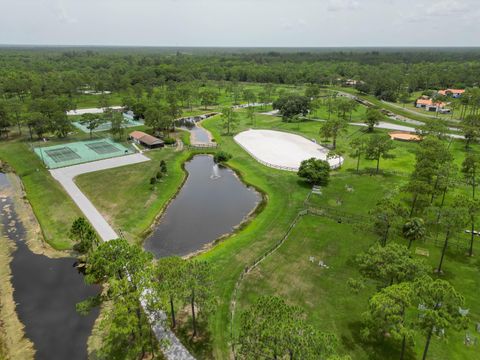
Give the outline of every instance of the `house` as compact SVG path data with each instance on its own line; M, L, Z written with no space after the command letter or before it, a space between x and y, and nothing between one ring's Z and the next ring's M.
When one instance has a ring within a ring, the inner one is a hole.
M444 90L439 90L438 93L439 95L446 96L450 96L454 98L458 98L463 95L463 93L466 91L462 89L446 89Z
M133 132L129 134L129 139L136 143L137 144L144 146L150 149L162 147L164 147L164 141L153 136L140 131L133 131Z
M435 112L439 112L445 114L450 113L450 110L445 108L447 104L443 102L435 102L431 99L430 98L426 99L423 97L421 98L416 100L415 105L418 108L422 108L426 110L427 111Z
M433 105L433 101L429 98L422 97L422 98L416 100L415 105L418 108L425 108L428 106L429 106Z

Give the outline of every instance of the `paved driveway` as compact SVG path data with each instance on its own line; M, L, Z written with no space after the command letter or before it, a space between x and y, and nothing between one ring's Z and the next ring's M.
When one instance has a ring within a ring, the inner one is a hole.
M73 166L50 170L52 175L63 187L95 229L103 241L106 241L118 238L117 234L104 218L85 195L81 191L75 183L74 178L79 175L133 164L149 161L149 158L141 154L134 154L126 156L107 159Z
M119 237L116 233L85 195L81 191L74 182L74 178L82 174L145 162L151 159L141 154L134 154L126 156L97 161L68 167L58 169L50 170L52 175L63 187L78 206L95 229L103 241L108 241ZM163 312L157 313L148 312L154 333L159 341L167 340L168 344L162 346L164 354L168 360L195 360L184 346L168 328L164 323L166 316ZM145 299L142 299L142 305Z

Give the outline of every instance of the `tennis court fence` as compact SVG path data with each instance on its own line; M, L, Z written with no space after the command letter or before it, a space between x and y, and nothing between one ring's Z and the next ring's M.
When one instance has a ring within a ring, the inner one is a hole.
M127 155L137 152L130 144L124 144L116 142L109 138L98 138L93 140L73 142L53 145L50 143L34 144L30 144L30 148L41 160L47 168L52 169L75 165L100 160Z

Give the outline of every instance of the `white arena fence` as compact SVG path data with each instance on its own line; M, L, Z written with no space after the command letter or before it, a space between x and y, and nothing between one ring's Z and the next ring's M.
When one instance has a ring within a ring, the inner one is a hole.
M284 166L272 164L264 161L260 159L252 153L245 147L234 138L234 141L244 150L252 157L258 162L263 165L272 168L287 171L294 172L298 172L298 168ZM342 166L344 161L343 157L339 156L335 156L335 157L331 159L335 159L339 161L333 164L330 164L331 169L338 169Z

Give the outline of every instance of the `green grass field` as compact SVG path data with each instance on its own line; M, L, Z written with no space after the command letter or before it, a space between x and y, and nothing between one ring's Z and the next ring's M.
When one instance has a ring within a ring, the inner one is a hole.
M82 175L75 179L80 188L94 203L97 208L116 229L121 229L129 240L138 241L142 240L145 232L150 226L167 202L177 191L185 176L182 165L189 155L185 152L176 152L171 149L163 149L145 153L153 160L147 162L125 167L111 169ZM168 175L163 178L161 182L154 186L150 185L150 180L159 170L160 160L165 160L168 168Z
M398 349L391 347L366 347L358 338L359 318L375 288L370 286L354 297L344 283L348 278L358 276L358 272L349 259L375 242L375 237L365 230L359 231L356 227L317 217L306 217L292 236L282 248L259 268L242 286L239 298L240 307L245 307L259 294L276 293L305 308L313 323L323 329L335 332L341 340L341 351L361 360L373 352L377 358L394 355ZM284 234L290 223L303 205L309 190L294 174L270 169L258 164L233 141L232 136L224 136L218 117L209 119L203 123L218 141L222 149L234 155L229 165L237 171L247 183L252 184L268 195L266 206L249 225L200 257L215 263L216 294L219 300L219 310L209 319L213 353L216 358L228 358L229 320L229 304L235 282L246 265L269 248ZM182 178L181 164L187 155L162 151L149 153L156 162L165 157L172 176L153 193L148 183L152 167L149 163L84 175L76 181L115 225L125 230L132 239L139 240L144 230L175 191ZM310 200L311 206L332 208L350 214L367 216L370 208L387 193L400 189L413 167L416 144L398 142L394 151L395 158L381 161L383 175L372 176L368 173L359 176L353 172L356 162L348 156L348 141L357 136L368 136L355 127L349 127L339 140L338 147L346 157L344 168L333 174L331 183L320 196L313 196ZM321 141L318 122L285 123L276 117L257 115L256 128L268 128L297 133ZM463 268L461 278L474 276L479 269L467 265L471 260L449 253L446 269L452 269L452 274ZM456 346L432 345L432 354L447 355L455 353L468 357L472 354L461 344L462 334L451 337ZM330 279L322 284L323 277L308 267L308 254L319 254L331 267ZM452 146L458 164L463 160L463 144L455 141ZM461 282L456 286L467 298L468 305L473 301L473 292ZM430 249L432 265L438 260L439 249L433 244L421 245ZM252 126L241 111L238 132ZM361 160L361 169L374 168L374 161ZM115 189L105 185L105 181L113 177L117 179ZM343 307L341 313L331 312L340 302ZM303 263L294 265L295 272L287 265L295 260ZM423 340L420 336L415 351L419 351ZM480 311L471 304L475 319ZM149 211L144 208L145 203L151 204ZM333 284L337 278L343 280L337 285ZM295 239L304 238L301 246ZM354 191L345 191L348 186ZM474 280L471 286L478 286ZM136 191L128 193L133 187ZM271 265L276 271L270 271Z
M335 333L340 340L340 352L351 355L353 359L383 359L398 358L398 349L388 344L374 347L361 342L359 336L361 313L365 310L368 299L375 291L375 285L370 283L356 295L346 285L347 279L360 277L352 258L375 242L376 238L363 226L342 223L322 217L306 216L300 221L288 240L242 283L238 298L239 308L245 308L258 296L264 294L277 294L285 297L288 302L300 306L306 310L309 321L321 330ZM254 186L265 194L267 200L259 213L249 224L200 257L214 263L215 294L218 299L218 310L209 318L210 344L215 359L229 359L229 306L236 281L246 266L282 238L298 212L303 208L310 188L293 173L270 169L256 162L234 142L232 136L225 136L218 116L204 121L202 125L210 131L222 149L234 155L227 165L235 169L245 182ZM186 175L181 165L193 154L189 151L176 152L170 148L148 152L151 162L79 176L75 181L114 227L122 230L131 241L139 242L144 238L145 232L179 188ZM360 127L350 126L338 138L338 150L346 159L342 169L332 173L331 183L321 194L310 197L310 206L324 207L361 218L387 193L397 191L400 198L408 202L408 195L401 190L413 168L417 143L395 142L394 159L382 160L380 164L381 174L374 177L368 170L375 167L375 162L362 159L360 167L363 171L360 176L354 172L356 161L349 156L349 141L358 136L367 136ZM22 178L28 195L48 242L57 248L67 248L71 246L66 234L71 223L80 212L57 183L53 180L26 143L11 141L0 144L0 158L6 160ZM474 334L474 324L480 321L480 305L475 297L480 283L478 259L465 257L463 251L452 249L447 255L444 275L465 297L472 319L469 331ZM286 123L277 117L257 114L255 124L249 123L244 111L240 111L238 132L253 127L297 133L320 143L324 141L319 134L321 123L313 121ZM479 348L467 348L462 341L465 333L451 333L446 341L432 340L430 359L475 359ZM148 180L155 174L162 159L167 162L168 175L153 189ZM429 249L431 267L438 262L440 250L432 241L417 246ZM462 163L465 152L463 143L455 140L451 146L457 166ZM410 354L411 359L420 353L424 340L422 336L417 336L416 343ZM311 255L328 263L330 269L322 269L308 261ZM365 110L360 106L352 116L352 121L361 121ZM74 134L68 141L83 139L88 135ZM223 106L232 101L224 94L220 101ZM467 188L459 183L455 192L467 192ZM286 91L301 92L299 87L285 87ZM188 144L188 132L178 134ZM459 235L455 242L466 242L465 236ZM258 92L262 86L251 85ZM380 134L388 131L376 130Z
M59 184L51 176L35 153L31 151L26 143L20 142L0 143L0 159L4 160L13 168L20 177L27 193L27 197L40 224L46 241L53 247L59 250L70 249L72 245L68 236L68 232L72 223L76 217L80 216L81 212Z
M375 237L364 230L360 231L352 226L317 217L306 217L287 243L267 261L244 283L238 298L241 307L245 307L260 294L279 294L285 296L289 302L302 306L320 329L333 331L341 340L341 352L350 354L354 359L373 358L383 359L396 357L397 349L390 346L370 348L361 342L358 335L360 316L375 288L368 287L355 297L344 283L349 277L358 277L358 272L350 260L355 255L375 242ZM283 216L293 220L297 210L301 207L305 192L298 180L289 182L291 174L281 173L275 177L276 183L266 176L249 177L250 173L278 173L260 166L243 155L230 137L222 136L218 122L212 119L205 122L205 126L220 138L222 147L236 155L230 164L246 175L246 179L267 192L269 201L264 211L246 229L203 256L219 266L217 278L221 285L216 291L220 301L220 311L212 317L213 343L214 355L218 358L227 358L227 336L229 329L228 304L234 281L244 266L250 262L255 253L260 254L262 250L261 244L272 244L280 238L285 230L285 219L280 223L277 218L272 228L264 228L259 221L273 221L275 209L282 209ZM343 169L333 175L331 183L323 192L323 196L311 198L312 205L331 207L355 215L367 215L370 208L387 193L401 189L413 167L417 144L398 142L394 151L395 159L382 160L381 166L386 172L381 176L357 175L352 171L356 162L348 156L348 137L364 135L354 128L349 128L339 141L339 149L344 150L347 158ZM453 251L448 256L445 276L463 293L472 312L473 323L479 320L480 309L476 303L474 287L479 285L477 262ZM465 347L462 342L464 334L458 333L451 336L448 345L438 340L432 346L431 357L441 359L474 359L475 349ZM314 122L282 123L277 117L257 116L257 127L291 131L319 140L318 131L319 124ZM325 279L316 269L309 269L308 258L311 254L321 256L332 268L329 278ZM432 243L420 244L430 250L432 268L438 261L440 249ZM464 149L462 142L454 142L452 147L456 163L462 162ZM414 350L417 354L422 349L423 338L419 336ZM285 193L290 199L288 207L279 207L272 200L285 204ZM373 162L362 160L361 168L375 167ZM238 131L249 126L246 119L242 119L242 123ZM277 199L274 192L283 189L284 193ZM353 192L345 191L347 186L353 188ZM463 186L457 191L467 191ZM474 332L473 324L468 331Z
M361 326L361 313L366 310L369 297L375 292L375 284L369 283L356 295L346 283L351 278L360 278L354 263L355 256L376 242L376 238L355 225L341 224L323 217L306 216L297 225L291 235L282 247L246 277L239 294L240 303L239 308L244 309L260 295L273 294L281 295L290 303L300 306L307 312L309 321L322 331L335 333L340 341L340 352L348 354L354 359L394 359L399 357L399 348L387 342L383 344L364 344L359 337ZM479 272L475 260L471 260L456 252L450 252L445 275L466 298L468 306L471 310L473 323L480 320L479 314L480 308L476 299L476 289L479 284L478 278ZM432 342L429 357L433 359L475 359L479 348L463 346L464 332L449 332L447 341L436 339ZM425 339L419 333L416 338L416 343L408 358L414 359L421 355ZM428 249L431 255L427 260L433 267L438 261L440 249L429 243L420 246ZM325 269L318 266L318 260L324 261L330 268ZM474 323L469 326L469 333L474 333ZM315 257L316 263L309 262L310 256Z

